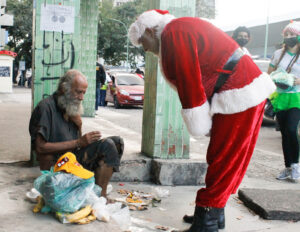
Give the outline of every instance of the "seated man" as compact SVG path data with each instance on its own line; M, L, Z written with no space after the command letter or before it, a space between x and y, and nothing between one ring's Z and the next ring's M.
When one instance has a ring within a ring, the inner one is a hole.
M56 162L60 156L69 151L75 154L79 163L85 168L94 172L96 182L102 189L101 195L106 197L106 191L108 183L114 171L118 171L121 157L123 153L124 147L123 139L117 136L108 137L100 140L101 136L100 131L94 131L81 135L81 131L82 121L80 116L83 111L82 102L88 86L88 82L83 74L76 70L70 70L61 77L56 93L47 98L42 100L35 108L31 116L29 128L33 150L37 153L37 159L39 162L41 170L49 170Z

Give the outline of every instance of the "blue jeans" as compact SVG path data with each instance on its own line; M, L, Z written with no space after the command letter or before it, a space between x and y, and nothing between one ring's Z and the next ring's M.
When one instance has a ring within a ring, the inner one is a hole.
M100 106L100 90L98 87L96 90L96 95L95 108L96 112L98 109L99 104Z
M106 94L106 90L104 90L100 89L100 106L106 106L105 102Z

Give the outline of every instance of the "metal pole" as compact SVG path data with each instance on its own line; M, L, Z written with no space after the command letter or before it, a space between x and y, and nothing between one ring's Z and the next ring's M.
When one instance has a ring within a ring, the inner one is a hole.
M125 23L122 22L122 21L112 18L107 18L110 20L115 21L121 23L124 27L126 31L127 35L126 33L127 41L127 50L126 65L126 69L128 72L128 58L129 46L128 31L127 27L126 27Z
M128 53L129 52L129 39L127 34L127 58L126 58L126 63L127 63L127 65L126 65L126 71L128 71L128 66L130 66L128 65L128 54L130 54ZM128 34L128 33L127 33Z
M268 58L267 57L267 54L268 40L269 22L269 0L267 0L267 16L266 29L265 40L264 55L264 59Z

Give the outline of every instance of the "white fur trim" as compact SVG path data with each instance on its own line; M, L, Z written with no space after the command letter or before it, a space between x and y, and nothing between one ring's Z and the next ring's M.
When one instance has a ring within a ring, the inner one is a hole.
M259 104L267 98L275 91L276 87L275 85L267 73L262 73L259 77L255 78L252 83L242 88L229 90L214 94L211 105L211 115L218 113L225 114L231 114L241 112L246 110Z
M139 42L138 41L141 37L145 31L146 28L152 28L156 27L157 35L158 39L160 36L166 24L167 24L176 17L170 14L165 14L163 15L154 10L150 10L145 12L140 15L134 23L132 23L128 31L128 35L130 40L134 46L140 46Z
M181 112L184 121L190 134L193 136L209 135L212 124L212 120L210 112L210 107L207 101L205 103L200 106L194 108L186 109L182 109Z

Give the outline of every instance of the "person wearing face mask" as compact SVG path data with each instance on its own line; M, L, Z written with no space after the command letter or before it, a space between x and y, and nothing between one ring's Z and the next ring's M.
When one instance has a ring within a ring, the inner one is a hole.
M239 45L242 50L243 50L244 54L251 56L250 52L248 50L245 46L249 41L250 39L250 32L248 28L244 26L239 26L241 27L236 28L233 33L232 37Z
M276 83L277 79L273 79L277 87L277 89L271 100L277 119L282 137L282 145L284 158L285 168L276 178L280 180L289 179L294 182L300 180L299 151L299 145L298 127L300 119L300 61L299 57L300 51L300 22L292 22L284 28L283 33L284 43L281 49L276 50L271 60L268 72L270 74L280 74L284 73L285 80L291 79L291 83L288 88Z

